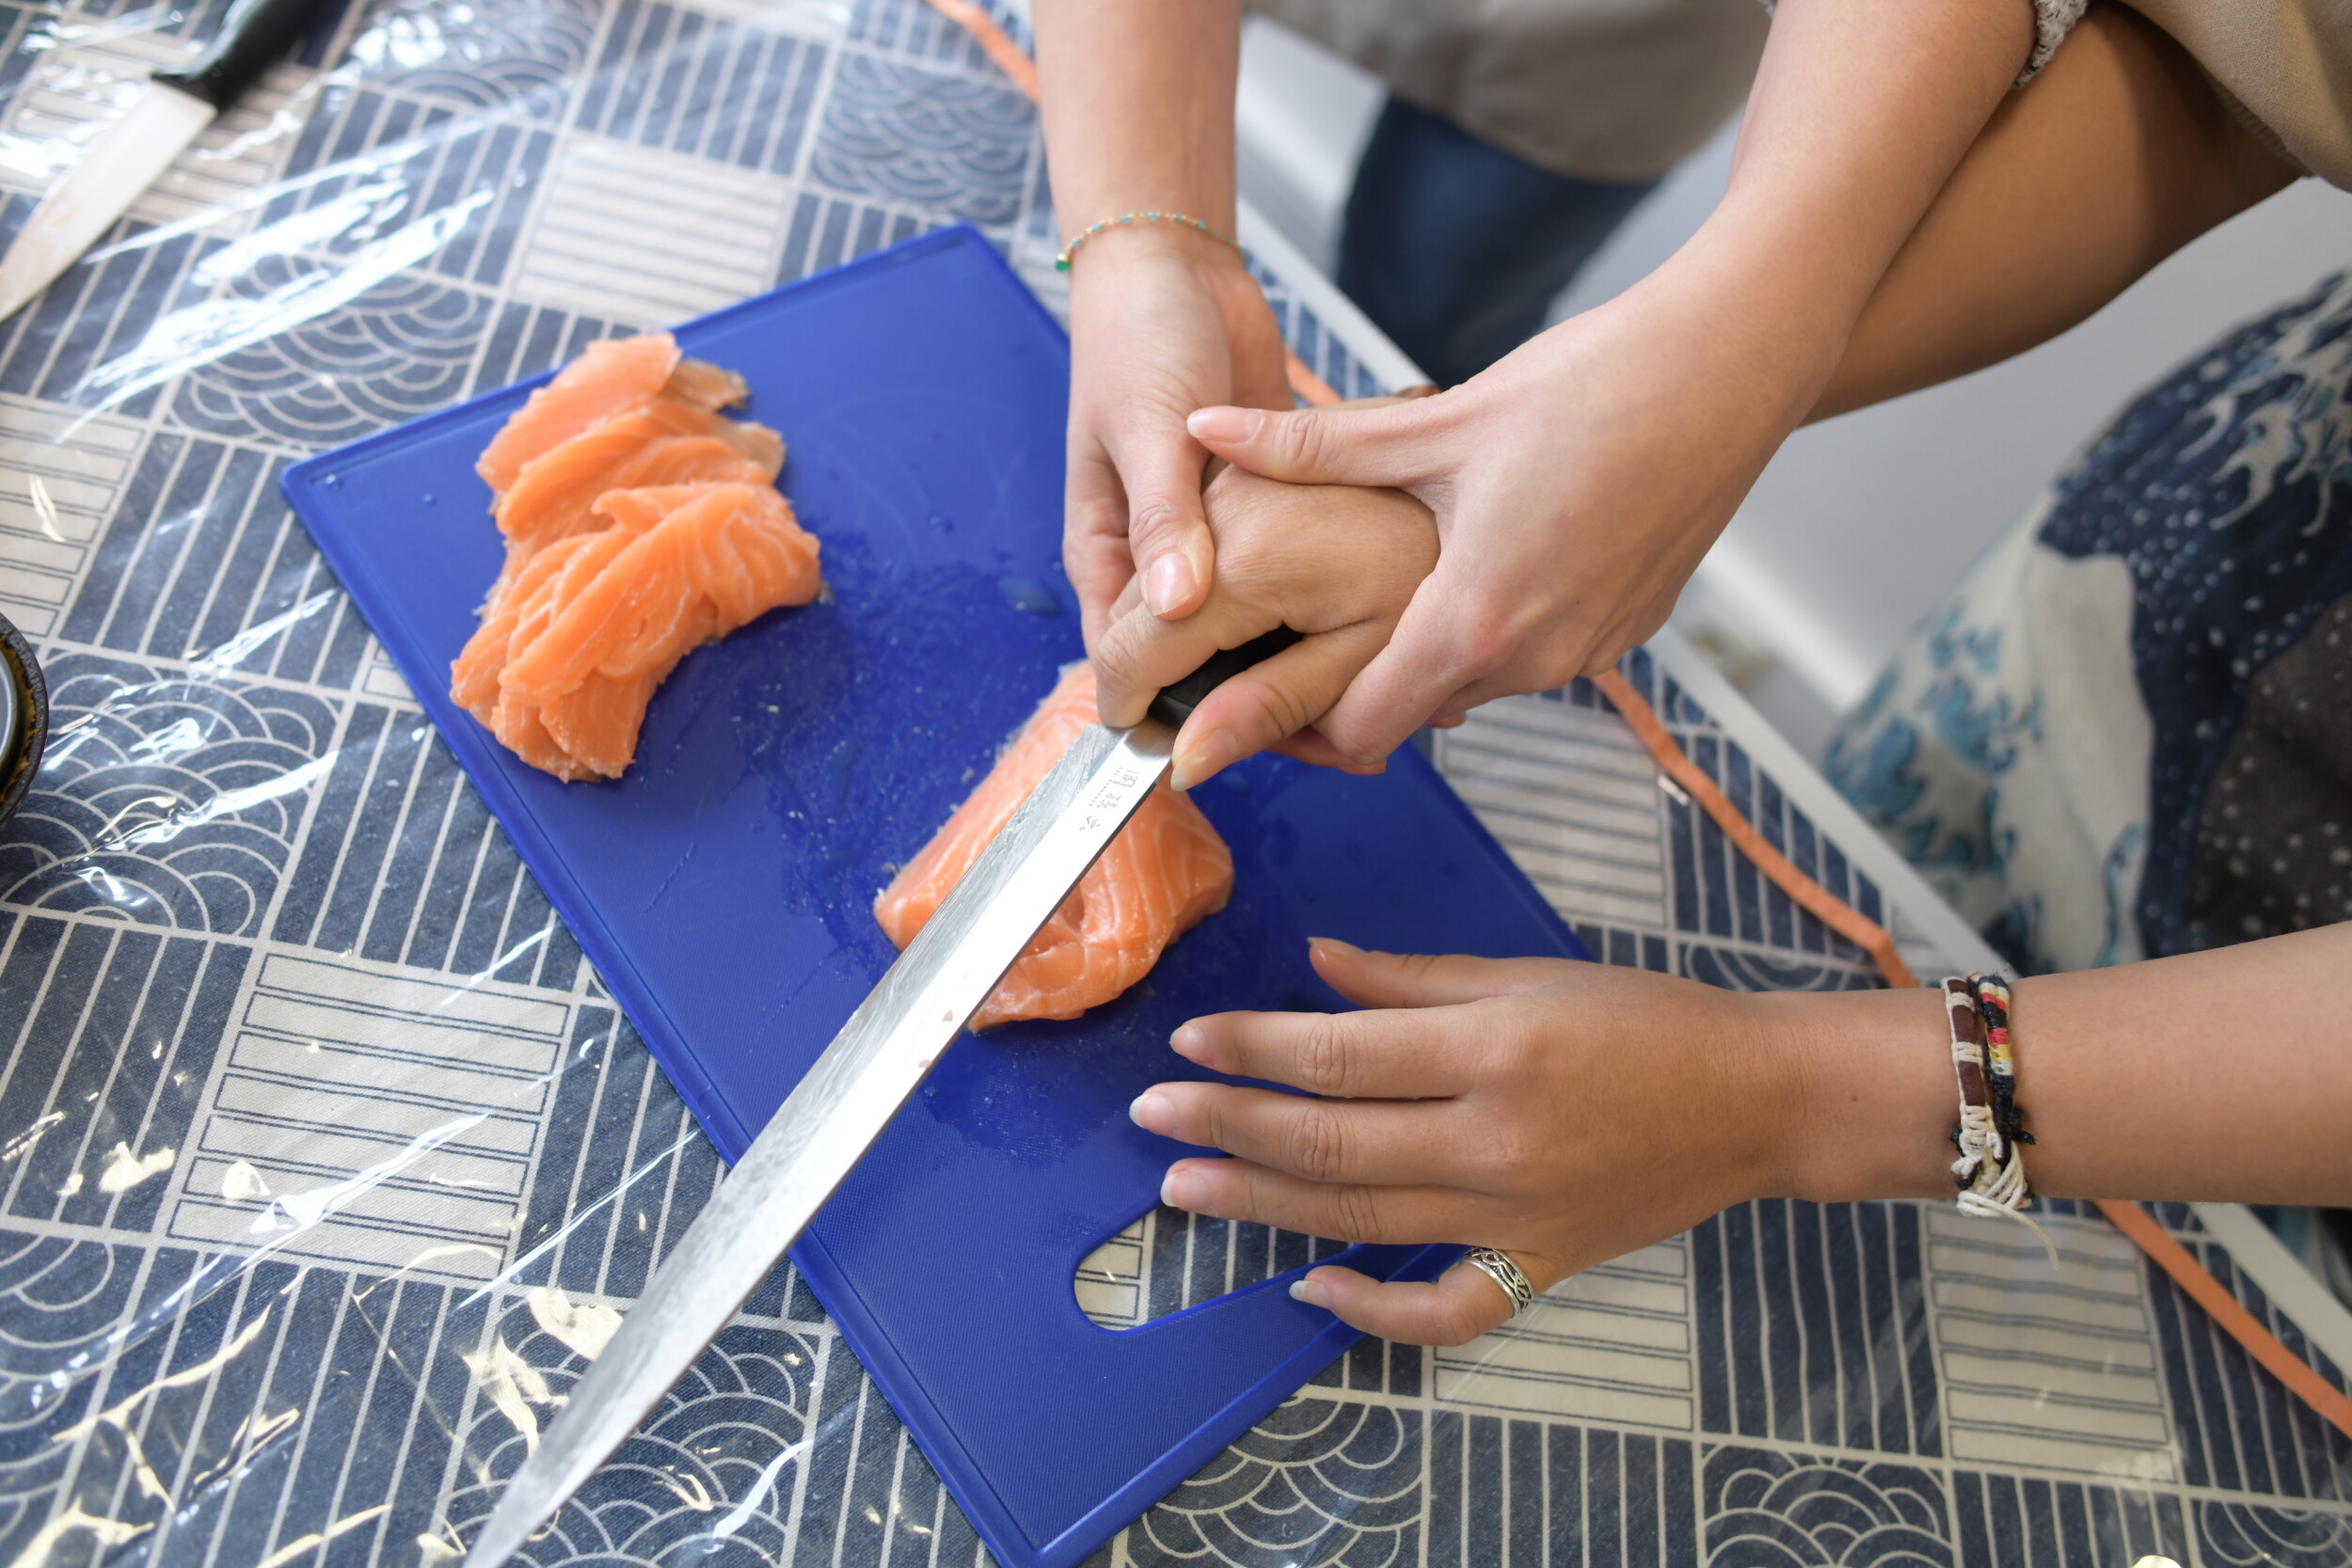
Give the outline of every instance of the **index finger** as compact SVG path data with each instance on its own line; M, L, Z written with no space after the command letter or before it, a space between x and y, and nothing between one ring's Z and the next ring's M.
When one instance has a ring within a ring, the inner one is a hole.
M1219 595L1188 617L1168 621L1152 613L1140 595L1122 594L1117 610L1094 641L1092 655L1098 686L1098 704L1103 722L1115 727L1138 721L1155 693L1186 676L1222 649L1238 646L1279 624L1268 616L1242 613L1230 597Z
M1326 1097L1366 1099L1422 1099L1457 1096L1473 1087L1474 1069L1448 1024L1455 1008L1436 1007L1411 1010L1374 1010L1336 1014L1233 1012L1198 1018L1178 1028L1169 1044L1181 1056L1219 1072L1287 1085Z

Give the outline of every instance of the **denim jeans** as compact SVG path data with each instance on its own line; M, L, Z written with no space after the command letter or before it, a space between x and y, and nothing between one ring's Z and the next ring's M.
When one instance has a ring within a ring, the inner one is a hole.
M1538 168L1436 116L1390 98L1363 154L1344 215L1337 283L1439 386L1452 386L1480 372L1539 330L1550 302L1658 182L1621 183L1573 179Z

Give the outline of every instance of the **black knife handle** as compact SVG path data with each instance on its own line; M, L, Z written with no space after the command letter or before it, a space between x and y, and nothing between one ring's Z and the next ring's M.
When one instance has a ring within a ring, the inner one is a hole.
M1279 626L1237 647L1217 652L1191 674L1163 689L1150 705L1149 716L1173 727L1181 727L1200 702L1224 681L1301 641L1301 634L1286 626Z
M308 21L323 8L322 0L235 0L210 47L196 60L183 69L153 71L151 78L211 105L216 111L226 110L280 56L287 53Z

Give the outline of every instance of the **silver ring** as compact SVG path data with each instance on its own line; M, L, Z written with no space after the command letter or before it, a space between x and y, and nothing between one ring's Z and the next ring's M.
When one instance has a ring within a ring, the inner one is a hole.
M1506 1253L1494 1248L1479 1247L1470 1251L1463 1260L1484 1273L1502 1290L1510 1300L1513 1318L1525 1310L1534 1300L1536 1292L1528 1277Z

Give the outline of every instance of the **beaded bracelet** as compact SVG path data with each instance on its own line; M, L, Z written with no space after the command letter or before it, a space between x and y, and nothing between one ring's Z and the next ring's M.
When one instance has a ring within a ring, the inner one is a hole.
M1994 1124L2002 1139L2012 1145L2031 1145L2035 1140L2023 1125L2023 1114L2015 1102L2016 1075L2009 1031L2010 990L2004 981L1991 973L1970 975L1986 1053L1986 1069L1992 1094Z
M1965 1213L2010 1218L2034 1230L2056 1259L2054 1243L2023 1211L2031 1199L2021 1147L2032 1142L2015 1101L2015 1065L2008 1030L2010 994L1997 974L1949 976L1942 982L1961 1113L1949 1138L1960 1153L1950 1167L1958 1186L1957 1206Z
M1074 257L1081 246L1097 234L1113 226L1166 223L1191 229L1230 246L1247 261L1247 254L1236 238L1217 231L1204 221L1183 214L1152 211L1123 214L1098 221L1070 238L1056 258L1055 265L1057 272L1067 273L1071 270Z

